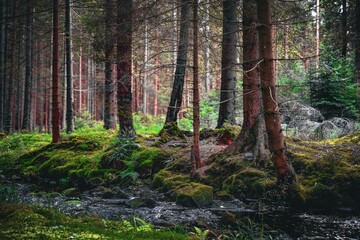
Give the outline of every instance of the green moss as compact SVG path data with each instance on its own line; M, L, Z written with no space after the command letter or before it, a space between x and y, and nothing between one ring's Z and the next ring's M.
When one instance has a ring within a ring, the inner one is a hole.
M85 216L81 217L70 217L55 211L43 208L35 207L30 207L22 205L0 205L0 235L2 240L33 239L96 239L159 239L191 239L185 234L167 230L156 230L150 225L142 221L134 225L127 221L111 221L98 218Z
M156 174L153 179L153 185L156 187L161 188L166 190L175 189L189 182L190 182L190 177L186 175L178 174L172 172L167 170L162 170Z
M176 202L181 205L192 207L197 207L208 206L212 204L213 200L213 187L198 183L192 182L181 187L176 190Z
M241 198L245 197L250 198L259 198L264 197L267 192L273 190L276 185L276 179L273 177L268 177L264 171L257 169L249 167L242 170L228 177L223 183L223 190L232 194L236 197L240 197Z
M166 143L170 141L171 139L175 139L179 140L186 141L186 139L185 134L181 131L176 122L174 123L169 123L164 125L163 129L159 132L159 136L160 138L158 141L161 143Z

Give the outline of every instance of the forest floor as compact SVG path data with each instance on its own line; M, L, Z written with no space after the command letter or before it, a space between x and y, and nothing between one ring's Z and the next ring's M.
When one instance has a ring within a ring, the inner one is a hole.
M63 199L76 202L80 199L94 199L79 205L81 209L89 209L98 202L105 202L98 208L104 208L109 201L98 200L99 196L88 195L93 192L100 192L102 198L118 199L118 207L107 210L113 213L122 206L133 214L136 210L144 216L150 213L141 209L154 209L154 216L160 215L155 210L162 206L164 213L164 201L172 204L165 210L178 206L173 214L183 214L189 218L207 212L209 216L216 212L223 229L244 227L244 218L250 219L248 214L233 214L246 207L249 211L278 208L307 211L316 209L327 214L343 213L358 216L360 196L360 132L342 138L317 142L286 138L289 156L297 173L299 182L298 198L290 202L282 197L277 188L275 170L270 162L265 162L259 166L246 159L245 154L227 155L221 152L227 146L224 142L224 134L237 135L227 129L216 131L203 131L201 138L201 157L206 164L201 175L190 176L191 135L185 132L179 137L143 134L134 139L130 138L118 139L114 130L88 129L80 130L70 135L63 135L60 144L50 144L50 136L37 134L16 134L0 137L0 175L2 188L0 195L2 201L0 213L0 231L6 239L36 239L40 236L57 239L50 234L77 239L201 239L202 235L209 235L208 229L220 236L219 225L212 226L194 220L190 225L202 228L189 235L190 227L185 231L173 226L159 231L141 220L134 223L129 220L121 221L94 219L84 216L70 221L67 216L35 206L20 205L14 196L22 192L9 187L11 183L31 184L38 188L27 192L24 196L32 196L42 192L42 201L50 196L59 203ZM256 230L248 231L243 230L222 235L224 239L234 239L232 235L259 237L264 236L264 231L249 224ZM360 224L355 224L346 236L360 235ZM19 221L20 217L25 225L22 231L12 226ZM134 238L127 237L117 238L122 231L132 236L140 235ZM147 188L156 192L143 198ZM218 210L226 204L231 205L231 209ZM355 217L345 220L359 222L359 218ZM176 222L173 224L185 226L186 222ZM189 209L192 215L186 215ZM151 224L154 220L146 219ZM337 222L330 217L329 221ZM202 209L199 213L195 209Z

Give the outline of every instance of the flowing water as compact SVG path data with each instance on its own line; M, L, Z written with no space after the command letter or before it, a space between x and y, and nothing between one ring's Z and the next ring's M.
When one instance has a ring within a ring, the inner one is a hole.
M18 202L33 203L56 208L67 214L74 215L80 215L84 214L97 215L103 218L115 220L124 219L140 218L158 227L181 225L188 227L199 226L217 231L227 224L233 224L231 216L242 217L253 220L245 225L246 231L254 235L259 235L259 231L263 231L265 236L269 236L273 239L360 239L360 216L353 214L351 210L343 211L332 215L313 212L294 212L283 206L272 206L263 204L259 202L244 203L238 200L224 201L216 200L211 207L203 208L194 208L179 206L168 198L166 194L161 193L146 186L130 187L123 189L116 188L109 193L103 187L81 193L73 197L67 197L60 194L48 193L34 193L34 186L22 184L14 184L3 189L7 189L7 196L12 190ZM1 190L0 196L6 194ZM229 234L236 239L235 234Z

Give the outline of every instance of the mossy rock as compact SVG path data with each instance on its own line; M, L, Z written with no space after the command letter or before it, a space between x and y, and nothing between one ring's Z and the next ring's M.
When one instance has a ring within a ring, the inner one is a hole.
M190 182L190 177L187 175L177 174L170 171L164 169L159 172L154 176L153 181L153 186L166 190L176 189L177 188L189 182Z
M212 204L213 202L213 188L210 186L198 183L192 182L190 183L185 185L181 187L176 190L176 203L184 206L193 207L199 207L208 206Z
M144 148L139 151L134 151L130 158L131 158L131 161L135 161L136 165L135 169L139 174L142 177L148 177L153 175L157 173L162 169L164 168L167 162L171 157L166 151L158 148Z
M265 193L272 190L276 187L276 182L277 182L275 177L271 178L267 177L267 175L264 171L257 169L249 167L238 172L230 176L223 182L222 187L223 190L230 193L238 198L259 198L264 197Z

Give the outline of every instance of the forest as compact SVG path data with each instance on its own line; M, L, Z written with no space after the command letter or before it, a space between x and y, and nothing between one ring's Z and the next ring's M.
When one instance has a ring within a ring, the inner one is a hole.
M221 0L0 0L0 239L196 239L360 239L360 0Z

